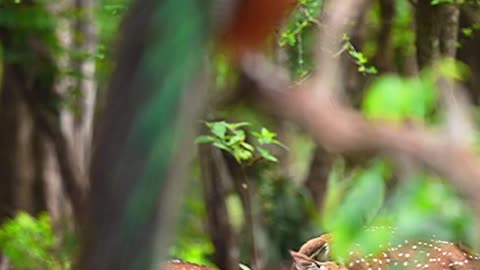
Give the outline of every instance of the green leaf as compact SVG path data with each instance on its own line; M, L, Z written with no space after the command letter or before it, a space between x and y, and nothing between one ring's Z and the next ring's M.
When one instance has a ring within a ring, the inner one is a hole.
M274 156L266 149L259 147L257 147L257 150L261 156L265 159L269 161L276 162L278 162L278 159Z
M246 138L245 132L242 130L235 130L235 132L233 136L229 138L228 143L226 144L231 145L236 144L240 142L243 142Z
M402 121L411 118L426 120L426 118L433 109L436 101L436 94L435 87L431 79L427 76L419 78L405 79L398 76L389 75L383 76L374 81L367 90L363 100L362 109L367 117L374 118L385 119L395 121Z
M239 122L237 123L230 123L229 126L232 131L241 127L248 126L252 125L248 122Z
M442 59L436 66L436 72L434 72L435 76L436 77L440 76L444 76L449 79L454 80L462 80L466 78L469 74L469 70L468 66L458 61L457 61L450 59Z
M359 175L354 186L344 199L342 204L334 211L336 214L334 220L329 220L325 223L326 229L330 231L335 235L334 252L339 259L344 260L348 257L348 252L361 234L361 229L372 220L378 213L383 203L385 191L384 175L386 170L385 164L381 161L377 161L369 168L365 170Z
M383 118L393 120L400 120L403 116L403 111L405 106L406 92L404 80L396 76L383 76L373 82L371 86L367 90L364 99L363 106L363 110L368 117L377 118Z
M231 153L231 149L227 146L219 142L214 142L213 145L218 148L226 151Z
M462 28L462 32L464 36L468 37L472 37L473 33L473 29L470 27L464 27L466 28Z
M220 121L218 122L211 122L207 123L207 125L210 129L212 133L216 136L221 139L224 139L226 134L227 128L227 123L224 121Z
M252 132L252 135L258 139L258 141L261 145L274 143L272 142L275 140L273 140L276 136L277 134L273 132L272 132L267 129L263 127L260 132L261 133L256 132Z
M216 138L207 135L203 135L198 137L197 137L195 141L196 144L211 143L217 140L214 139Z
M277 145L285 149L285 150L289 150L289 148L285 145L279 141L277 140L273 140L272 143L273 144Z
M236 159L240 162L242 161L246 161L252 158L253 156L252 152L249 151L243 148L239 147L235 147L233 151L233 154Z
M244 142L243 143L242 141L241 146L250 151L253 152L255 149L253 146L248 143Z

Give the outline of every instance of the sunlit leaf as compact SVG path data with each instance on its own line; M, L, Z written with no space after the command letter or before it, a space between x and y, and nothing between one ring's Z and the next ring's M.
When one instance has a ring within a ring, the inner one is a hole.
M341 260L348 258L348 252L361 234L361 229L377 215L383 203L385 190L384 176L385 170L385 165L382 161L377 161L368 169L359 174L354 186L344 199L342 204L335 210L336 214L334 220L329 220L325 223L327 230L331 231L335 235L334 250L334 255Z
M210 129L212 133L216 136L221 139L225 138L226 131L227 131L226 123L225 121L221 121L219 122L213 122L207 123L207 125Z
M243 142L245 139L246 138L245 133L243 130L236 130L232 137L231 136L228 142L227 141L228 145L232 145L241 142Z
M448 59L444 59L438 63L437 64L434 70L436 76L440 75L452 80L464 80L469 74L469 70L468 66L458 61L453 60L446 58Z
M241 127L250 126L251 124L247 122L239 122L235 123L230 123L229 125L230 129L234 130L239 128Z
M248 143L244 142L243 143L242 141L241 146L250 151L253 152L255 149L253 146Z
M425 120L434 107L436 100L436 92L434 84L429 78L421 78L405 79L397 76L390 75L383 76L376 80L368 89L365 95L362 108L367 117L397 121L402 121L406 119L420 119Z
M207 135L204 135L197 137L195 141L196 144L209 143L216 141L214 140L216 139L212 137Z

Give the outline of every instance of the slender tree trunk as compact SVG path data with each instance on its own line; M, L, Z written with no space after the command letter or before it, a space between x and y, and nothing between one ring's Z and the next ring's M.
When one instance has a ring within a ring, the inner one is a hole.
M381 21L381 26L377 42L379 47L375 56L373 62L377 67L380 72L390 72L394 71L393 53L392 40L392 34L393 22L395 14L395 5L394 1L388 0L379 0Z
M235 235L232 227L228 219L228 215L226 205L226 195L227 191L224 185L225 181L229 178L229 173L222 154L220 150L210 145L199 145L199 154L202 176L204 198L208 216L208 225L210 236L215 247L214 261L220 269L229 270L238 269L238 256L234 256L235 239Z
M47 210L55 221L71 212L70 201L72 202L73 212L78 221L81 211L82 195L76 184L80 182L75 160L62 132L60 119L61 99L56 90L56 82L59 76L55 50L51 43L56 41L55 31L56 15L41 2L23 1L19 3L1 3L0 8L5 11L20 12L31 9L39 13L34 16L44 17L46 24L39 30L33 22L31 28L14 25L0 24L0 42L3 52L3 70L0 93L0 163L3 167L0 171L0 223L22 209L34 215Z
M440 43L439 39L440 35L440 26L437 19L440 15L439 10L439 6L432 6L430 0L418 0L416 7L416 38L417 60L419 68L420 69L430 65L440 57Z
M310 193L317 209L322 209L325 196L327 189L328 180L328 176L332 166L334 160L334 156L321 148L317 146L314 151L313 157L312 159L307 177L306 176L305 186Z
M94 23L94 2L91 0L68 0L54 3L52 8L58 12L73 10L77 11L80 15L74 19L67 18L63 19L59 19L59 25L57 32L61 46L69 51L73 51L79 54L89 56L80 58L70 54L63 54L57 60L59 66L65 71L73 71L74 76L65 75L58 79L56 83L56 91L61 94L67 105L63 107L60 112L61 126L69 147L71 149L77 164L78 172L82 174L81 183L77 183L82 189L82 193L85 193L88 186L87 177L89 166L89 159L91 148L91 140L93 133L93 121L96 99L96 93L97 87L95 77L95 64L94 57L97 43Z
M480 46L480 36L478 30L475 30L472 36L461 35L459 38L459 42L461 46L458 50L458 59L468 65L472 75L467 78L466 82L467 88L472 99L472 102L477 105L480 104L480 54L478 49ZM460 24L460 28L468 28L473 26L476 22L480 21L480 10L478 7L466 6L461 6Z
M89 195L88 220L85 233L83 252L78 269L100 270L119 269L152 269L156 262L164 258L170 242L185 183L185 173L192 151L194 122L199 115L198 106L205 105L205 76L197 79L199 65L204 54L208 28L206 22L209 4L198 0L137 0L133 2L122 28L116 69L111 78L106 105L95 136L90 173L91 183Z
M17 210L24 210L34 214L42 211L49 210L46 191L47 187L54 179L46 179L50 168L46 167L46 160L56 160L56 154L50 146L52 139L49 128L55 126L59 129L58 112L52 105L58 99L53 91L53 84L55 73L55 65L49 58L35 54L35 47L27 47L32 51L37 62L19 63L5 62L4 67L4 76L2 84L0 115L0 131L0 157L2 164L1 189L6 194L2 197L0 223L5 217L13 215ZM8 38L1 41L6 45L6 54L10 53L9 42ZM3 37L13 37L14 32L5 34Z

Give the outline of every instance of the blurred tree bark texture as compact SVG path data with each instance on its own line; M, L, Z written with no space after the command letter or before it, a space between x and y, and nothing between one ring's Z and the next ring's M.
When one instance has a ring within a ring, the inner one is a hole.
M416 36L417 60L419 69L425 68L441 57L455 58L457 48L459 20L459 10L457 5L449 4L445 4L434 6L431 5L431 1L425 0L421 0L417 2L416 11Z
M476 106L480 104L480 54L478 49L480 46L480 35L475 35L469 36L460 34L459 39L462 45L458 49L458 59L460 60L469 66L471 74L466 82L466 85L473 102ZM480 21L480 7L472 6L466 5L468 6L461 6L460 11L460 16L459 20L460 28L469 27Z
M202 178L203 186L204 201L207 211L207 225L209 234L215 247L214 262L220 269L229 270L233 270L238 268L239 260L238 256L235 256L238 252L235 247L237 242L234 231L228 217L226 202L226 196L228 191L226 182L232 180L223 156L222 152L218 149L210 145L203 144L199 146L199 155Z
M80 217L83 193L87 183L83 176L87 167L79 161L87 158L79 153L88 153L91 130L92 112L94 107L95 83L93 76L94 67L92 60L77 60L78 66L65 66L61 64L58 50L55 44L60 44L62 49L88 49L92 53L95 45L91 20L84 20L76 22L72 18L62 21L56 21L56 14L66 9L73 10L74 1L64 1L63 4L55 3L51 6L44 6L43 2L31 1L23 1L19 3L0 3L3 15L14 14L20 15L29 10L41 10L33 16L48 18L48 26L37 26L34 19L30 28L6 24L0 24L0 41L3 51L3 73L1 78L0 99L0 169L0 223L20 210L35 214L44 211L48 211L55 225L61 227L75 225L67 220L73 215L78 221ZM75 113L82 121L81 127L71 133L63 132L67 127L61 120L62 114L72 114L72 107L64 105L73 87L81 94L70 105L83 107ZM93 12L92 0L77 0L77 8L81 8L86 16L91 16ZM62 84L68 71L76 72L80 76L73 85L66 87ZM80 37L88 37L76 44L63 42L57 43L58 38L71 36L75 34ZM84 141L80 148L73 148L74 141ZM56 30L57 25L65 26ZM88 106L82 106L88 100Z
M158 261L164 259L174 234L175 224L184 189L188 163L191 156L195 131L194 124L202 114L200 110L205 103L207 68L200 71L199 66L205 54L209 28L208 22L209 2L196 0L136 0L131 3L120 32L116 65L110 80L104 109L95 134L90 173L91 182L81 257L76 268L85 270L142 269L152 269Z

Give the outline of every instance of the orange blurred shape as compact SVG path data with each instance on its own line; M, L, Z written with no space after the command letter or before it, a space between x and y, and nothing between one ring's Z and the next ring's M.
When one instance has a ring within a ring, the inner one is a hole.
M221 45L233 58L237 58L246 52L257 50L262 46L267 37L273 33L275 29L295 6L297 0L237 0L238 2L232 18L230 26L224 31L220 41Z

